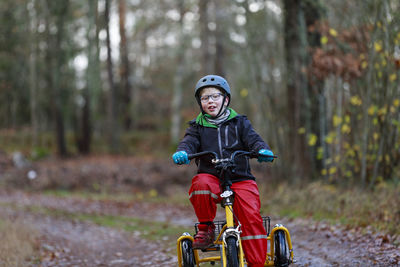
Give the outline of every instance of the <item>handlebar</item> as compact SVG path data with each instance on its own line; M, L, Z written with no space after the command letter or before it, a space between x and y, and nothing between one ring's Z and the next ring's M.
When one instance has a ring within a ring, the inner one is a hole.
M237 150L232 154L230 158L222 159L219 158L217 153L216 153L212 151L205 151L188 155L188 159L190 160L208 155L212 155L213 157L213 162L216 163L223 161L233 161L236 157L241 156L248 156L251 158L256 158L260 155L259 154L258 152L252 152L240 150ZM264 157L268 157L277 158L277 156L267 156L263 155Z
M205 151L201 152L192 154L188 154L188 159L191 160L197 158L199 158L207 155L211 155L216 159L218 159L218 157L217 153L216 153L212 151Z

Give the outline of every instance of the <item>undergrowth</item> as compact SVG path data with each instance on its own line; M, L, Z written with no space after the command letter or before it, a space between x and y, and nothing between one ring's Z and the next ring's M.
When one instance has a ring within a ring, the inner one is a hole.
M311 218L318 221L324 220L332 223L338 223L355 228L360 227L385 232L392 235L400 235L400 229L398 226L400 222L400 185L382 183L373 190L365 190L358 188L344 188L319 182L314 182L301 186L297 186L286 184L271 185L261 189L262 197L263 211L272 214L277 214L288 217L304 217Z
M35 248L35 241L37 237L37 233L28 227L29 226L18 220L0 219L0 266L26 266L27 262L35 256L36 249Z

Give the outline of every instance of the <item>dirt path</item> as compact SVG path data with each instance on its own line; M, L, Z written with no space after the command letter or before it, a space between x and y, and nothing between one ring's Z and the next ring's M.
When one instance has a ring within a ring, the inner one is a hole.
M172 224L188 225L195 220L190 207L180 208L164 203L152 203L138 202L130 204L119 202L90 200L79 198L63 198L38 194L30 194L19 191L0 193L0 215L9 217L14 216L21 218L40 233L41 263L33 266L176 266L175 248L167 248L162 244L141 238L139 233L122 231L114 228L104 227L89 222L28 212L23 207L41 207L50 209L91 214L104 214L129 216L146 219L157 218ZM384 237L368 234L363 235L354 230L347 231L338 227L334 227L323 224L317 224L304 220L297 220L293 221L281 220L291 231L294 248L296 263L290 266L399 266L400 254L399 250L393 246Z

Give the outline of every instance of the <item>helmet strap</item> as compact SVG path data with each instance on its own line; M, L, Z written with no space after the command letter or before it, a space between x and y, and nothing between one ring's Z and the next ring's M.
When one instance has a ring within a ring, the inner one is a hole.
M227 105L225 108L225 101L227 96L225 95L227 94L223 94L224 96L221 107L218 113L214 118L218 118L222 113L223 115L223 111L224 113L225 111L227 107Z

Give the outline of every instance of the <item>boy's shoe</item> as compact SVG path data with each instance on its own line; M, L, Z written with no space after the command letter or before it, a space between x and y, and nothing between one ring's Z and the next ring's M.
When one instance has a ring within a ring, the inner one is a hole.
M207 225L209 224L198 224L198 231L196 235L194 236L193 249L204 249L208 247L213 244L215 236L215 225L213 224Z

